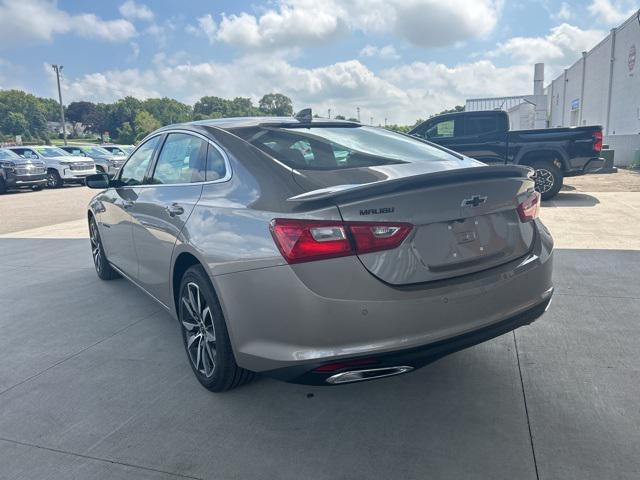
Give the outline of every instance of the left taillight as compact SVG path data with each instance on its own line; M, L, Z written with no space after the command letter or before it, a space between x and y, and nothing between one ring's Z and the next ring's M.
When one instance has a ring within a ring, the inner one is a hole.
M593 139L594 139L593 143L593 147L596 152L599 153L602 151L603 143L603 137L602 130L596 130L594 133Z
M398 247L411 231L413 225L405 223L379 222L352 222L287 219L278 218L273 220L270 225L270 230L275 242L281 253L288 263L297 263L359 254L391 249Z
M537 191L532 191L528 196L523 202L518 205L517 210L519 217L521 222L527 222L533 220L538 217L540 208L540 204L541 196Z

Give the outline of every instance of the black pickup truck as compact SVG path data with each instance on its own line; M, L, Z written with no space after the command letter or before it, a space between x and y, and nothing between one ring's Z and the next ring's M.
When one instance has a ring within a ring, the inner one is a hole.
M415 127L409 134L445 147L489 164L503 163L529 165L535 170L536 189L541 193L543 199L549 199L556 195L562 186L564 177L598 171L603 165L604 161L600 156L602 145L602 127L598 126L521 130L509 131L509 117L505 111L490 111L462 112L435 116Z

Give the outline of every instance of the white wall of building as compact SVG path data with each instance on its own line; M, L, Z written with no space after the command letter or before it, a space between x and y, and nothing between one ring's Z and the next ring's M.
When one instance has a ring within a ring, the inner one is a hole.
M582 125L592 125L597 124L604 125L606 118L609 75L609 69L611 54L611 36L608 36L588 53L586 57L584 97L587 100L583 102L582 109Z
M550 83L547 87L550 126L603 125L606 142L616 149L615 162L619 165L628 165L632 160L636 150L640 149L640 25L635 14L618 28L613 29L609 35L589 52L585 52L579 60Z

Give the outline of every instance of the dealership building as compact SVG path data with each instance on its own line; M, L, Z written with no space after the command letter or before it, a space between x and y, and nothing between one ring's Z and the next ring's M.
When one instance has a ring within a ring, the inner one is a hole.
M534 95L484 99L469 99L466 103L466 111L500 108L508 111L513 129L594 125L602 125L606 143L615 151L615 164L628 165L636 158L640 158L640 61L638 57L640 46L640 11L618 27L611 30L607 36L588 52L583 52L581 58L556 78L542 91L539 84L543 78L544 67L540 64L536 65L534 80Z

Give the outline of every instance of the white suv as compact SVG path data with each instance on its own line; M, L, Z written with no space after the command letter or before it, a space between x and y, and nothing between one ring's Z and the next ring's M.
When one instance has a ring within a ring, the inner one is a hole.
M19 147L8 147L13 151L22 157L32 159L36 158L45 162L47 170L47 188L58 188L67 183L77 183L84 184L84 178L89 175L96 173L95 162L89 158L85 158L79 159L59 148L50 146L23 146Z

